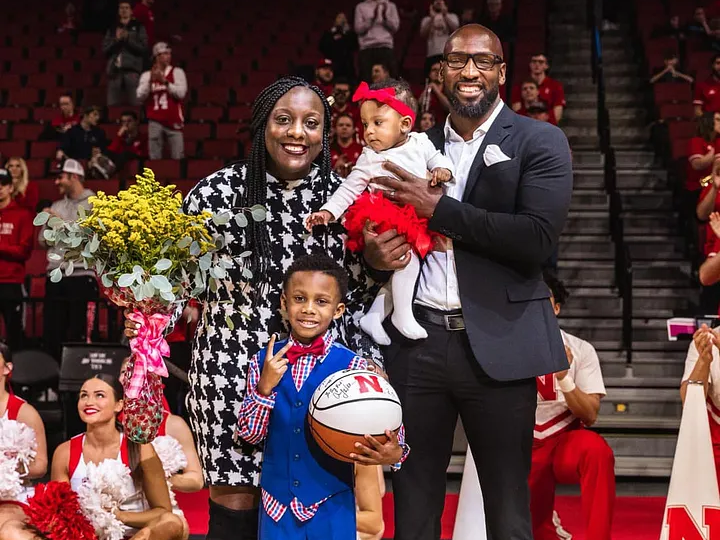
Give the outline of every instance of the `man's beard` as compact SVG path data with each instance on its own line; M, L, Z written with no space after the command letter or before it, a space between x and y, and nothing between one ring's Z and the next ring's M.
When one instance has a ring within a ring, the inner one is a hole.
M482 118L491 109L499 94L499 85L496 85L485 91L484 95L478 102L471 104L462 104L453 91L443 90L450 103L451 110L459 116L465 118Z

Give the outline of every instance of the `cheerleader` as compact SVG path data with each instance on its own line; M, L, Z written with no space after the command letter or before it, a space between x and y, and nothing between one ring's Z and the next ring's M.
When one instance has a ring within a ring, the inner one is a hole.
M34 490L29 480L40 478L46 474L48 461L47 456L47 447L44 426L41 418L35 408L20 398L14 395L10 387L10 381L13 367L11 351L6 344L0 342L0 419L16 421L29 427L34 431L36 445L34 458L26 464L20 463L18 471L23 478L22 493L15 499L21 502L26 502L33 494Z
M103 374L86 380L79 393L78 410L81 420L87 425L87 431L60 445L53 456L51 472L52 480L70 483L74 491L78 492L86 479L89 464L97 465L107 460L121 461L131 472L123 481L127 483L123 489L132 495L121 501L118 509L114 511L115 517L126 527L125 538L148 539L157 537L160 522L166 522L172 531L166 540L179 540L188 538L187 527L183 520L171 513L172 507L162 464L152 445L138 445L126 439L119 429L118 415L122 412L123 400L123 390L119 380Z

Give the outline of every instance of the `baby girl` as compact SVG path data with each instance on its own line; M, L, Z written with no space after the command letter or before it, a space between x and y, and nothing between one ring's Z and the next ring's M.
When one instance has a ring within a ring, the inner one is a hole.
M306 224L308 229L335 221L345 214L344 225L348 232L348 248L358 252L364 247L362 231L367 221L375 222L378 234L393 228L405 236L414 249L410 254L411 260L405 268L395 271L387 287L382 289L369 311L360 321L361 327L378 343L388 345L390 340L381 323L392 308L392 322L401 334L410 339L423 339L428 335L413 317L412 304L415 285L420 271L420 261L432 247L433 239L427 228L427 220L419 218L412 206L399 207L386 198L379 186L370 185L371 179L389 175L382 165L387 160L420 177L428 177L432 185L453 180L453 163L437 149L425 134L412 132L416 117L417 103L408 84L403 81L389 79L368 87L367 83L361 83L352 100L362 102L360 111L364 130L364 139L367 144L351 173L321 209L307 217Z

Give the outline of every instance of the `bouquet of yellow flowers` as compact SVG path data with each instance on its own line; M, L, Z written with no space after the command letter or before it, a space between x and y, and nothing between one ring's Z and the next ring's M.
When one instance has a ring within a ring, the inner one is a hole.
M205 224L211 218L216 225L227 224L232 217L231 213L187 215L181 211L182 197L173 185L161 186L150 169L146 168L135 184L113 197L101 192L88 200L93 207L88 213L81 207L78 221L68 222L43 212L35 216L34 225L44 226L43 237L47 243L60 249L49 256L65 262L63 266L52 271L49 277L54 283L72 274L77 264L95 271L107 296L116 304L130 310L129 318L139 324L138 336L130 341L132 354L124 384L125 393L124 422L127 436L141 445L152 441L162 420L162 386L160 377L168 374L163 358L169 356L169 347L163 335L179 305L189 299L197 297L209 287L215 291L234 262L214 257L214 253L224 245L223 236L211 237ZM250 220L261 221L265 219L265 209L260 205L249 208L239 208L234 216L235 221L243 228ZM240 264L251 254L247 250L239 256ZM249 268L242 268L243 277L253 277Z

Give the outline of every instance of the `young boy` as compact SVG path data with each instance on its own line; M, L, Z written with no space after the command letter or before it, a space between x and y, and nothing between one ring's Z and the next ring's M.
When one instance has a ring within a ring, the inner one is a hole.
M276 343L273 336L266 350L260 352L252 359L249 369L246 394L240 411L238 435L250 443L258 444L265 439L264 459L261 479L262 497L259 536L260 540L287 540L313 538L328 540L356 539L356 507L353 485L353 464L338 461L325 454L317 445L308 430L306 418L309 401L320 383L333 373L347 369L366 369L366 361L336 342L328 329L333 321L341 317L345 308L343 300L347 292L348 276L341 267L326 255L309 255L296 260L287 271L284 279L281 306L291 330L289 340ZM398 437L386 430L389 440L384 445L366 434L368 446L357 443L358 453L350 456L360 465L402 464L408 452L401 427Z

